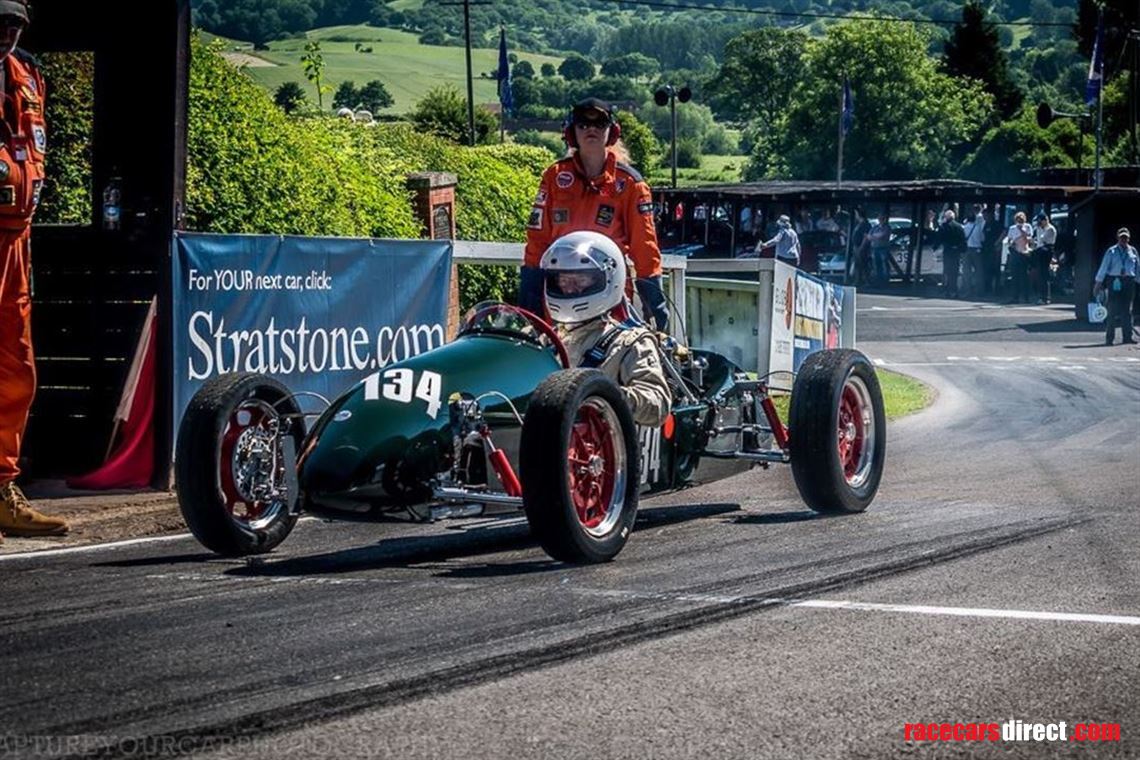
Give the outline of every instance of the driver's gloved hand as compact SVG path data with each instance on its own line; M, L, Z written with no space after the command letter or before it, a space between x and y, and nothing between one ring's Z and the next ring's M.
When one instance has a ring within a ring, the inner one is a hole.
M662 285L662 276L639 278L634 282L643 305L652 318L657 330L666 332L668 325L669 313Z

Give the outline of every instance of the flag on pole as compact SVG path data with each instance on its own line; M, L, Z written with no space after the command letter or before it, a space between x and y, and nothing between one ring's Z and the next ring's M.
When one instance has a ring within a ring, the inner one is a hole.
M1103 73L1103 15L1098 21L1092 56L1086 85L1085 102L1090 106L1096 103L1101 92Z
M853 125L854 117L854 101L850 86L849 79L845 76L844 81L842 108L842 130L844 135L848 134Z
M501 28L500 33L499 58L497 75L499 100L504 115L509 115L513 107L513 99L511 91L511 75L506 45L505 28Z

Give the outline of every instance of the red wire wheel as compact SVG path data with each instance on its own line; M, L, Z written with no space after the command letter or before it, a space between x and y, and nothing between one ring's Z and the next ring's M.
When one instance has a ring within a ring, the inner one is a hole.
M292 508L296 500L295 453L301 449L304 436L303 417L287 387L273 378L251 373L232 373L208 380L191 399L182 417L175 448L175 478L179 506L188 527L203 546L223 556L241 556L271 551L287 537L298 519Z
M877 493L884 467L886 452L886 425L881 390L873 365L862 353L849 349L819 351L808 356L799 370L793 387L789 412L789 453L795 482L806 504L817 512L832 514L860 512L867 508Z
M265 500L259 492L259 486L272 476L281 461L273 450L275 443L275 425L280 423L279 416L270 404L257 399L251 399L236 407L230 415L223 430L219 449L219 482L223 495L223 504L232 519L253 531L272 521L277 511L285 506L279 501Z
M532 532L549 555L558 560L577 563L605 562L616 556L624 546L635 524L639 492L639 444L632 414L618 386L598 370L577 368L553 373L536 388L528 403L521 435L519 460L525 513Z
M845 477L849 485L857 486L866 478L870 463L868 455L867 434L873 430L869 394L865 385L857 378L851 378L844 384L838 415L837 446Z
M614 502L615 482L622 467L623 450L616 443L620 434L614 411L601 399L590 399L580 410L571 429L569 453L569 488L579 522L592 535L604 535L611 528L618 511Z

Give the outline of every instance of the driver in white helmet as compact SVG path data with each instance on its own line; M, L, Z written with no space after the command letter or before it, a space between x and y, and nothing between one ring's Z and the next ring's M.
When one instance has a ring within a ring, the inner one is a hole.
M546 306L565 344L572 366L598 368L617 384L630 407L636 424L657 428L663 424L671 409L671 393L663 370L656 336L641 323L631 318L625 299L627 266L624 255L611 239L600 233L581 231L562 236L553 242L541 258Z

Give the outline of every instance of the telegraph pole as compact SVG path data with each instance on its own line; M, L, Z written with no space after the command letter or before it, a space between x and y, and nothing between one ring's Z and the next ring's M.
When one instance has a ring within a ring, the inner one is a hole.
M451 6L462 5L464 18L466 67L467 98L468 116L468 133L469 145L474 146L476 142L474 122L473 79L471 52L470 5L489 5L491 2L476 0L461 0L461 2L444 2L439 4L443 6Z

